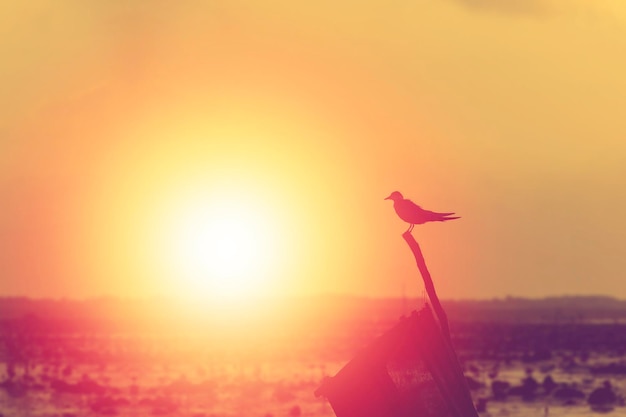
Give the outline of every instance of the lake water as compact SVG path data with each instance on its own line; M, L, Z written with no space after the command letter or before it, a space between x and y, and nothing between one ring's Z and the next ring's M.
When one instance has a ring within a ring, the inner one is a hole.
M315 397L313 393L324 377L334 375L372 335L360 329L353 334L315 334L308 338L280 336L269 338L232 339L227 343L217 337L73 333L55 333L35 334L6 332L2 334L3 350L0 368L0 416L53 417L111 416L265 417L334 417L333 410L325 399ZM527 327L510 329L500 324L498 334L484 334L474 326L456 329L455 345L466 370L464 374L484 386L471 392L475 401L486 400L486 409L480 416L592 416L597 415L626 416L622 398L626 393L626 375L593 372L603 365L623 362L620 327L603 329L597 334L598 328ZM581 391L585 397L568 401L544 394L541 387L529 401L513 394L496 400L490 385L495 381L507 382L512 386L519 386L524 378L533 377L540 385L548 375L560 386L568 386ZM591 393L602 386L608 379L619 399L602 409L594 409L586 402ZM594 338L574 345L576 333L581 338ZM556 328L560 337L543 337L553 334ZM521 335L518 340L510 335Z

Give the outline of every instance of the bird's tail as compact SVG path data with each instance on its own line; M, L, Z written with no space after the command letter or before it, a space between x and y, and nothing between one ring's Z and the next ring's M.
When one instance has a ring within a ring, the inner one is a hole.
M455 214L456 213L450 212L452 213L437 213L437 217L436 217L435 221L444 221L458 219L461 217L459 216L451 216Z

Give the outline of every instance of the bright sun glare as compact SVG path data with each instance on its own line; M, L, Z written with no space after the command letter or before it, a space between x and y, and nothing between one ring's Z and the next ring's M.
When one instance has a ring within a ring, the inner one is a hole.
M189 292L192 297L203 297L208 295L221 300L266 293L271 270L276 268L278 248L277 226L268 212L258 205L226 198L222 200L188 201L175 212L171 233L171 248L173 273L181 277L184 292Z

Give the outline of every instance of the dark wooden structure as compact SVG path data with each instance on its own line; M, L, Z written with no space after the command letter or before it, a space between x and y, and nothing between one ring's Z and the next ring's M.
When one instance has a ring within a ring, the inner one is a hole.
M446 315L439 301L419 246L409 231L403 235L414 255L433 308L427 305L407 318L403 318L393 327L360 352L334 376L326 379L314 394L328 399L337 417L478 417L466 381L451 343Z

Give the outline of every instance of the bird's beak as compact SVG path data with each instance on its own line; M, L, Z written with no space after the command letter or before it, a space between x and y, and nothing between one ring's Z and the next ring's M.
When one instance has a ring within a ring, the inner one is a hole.
M384 200L388 200L391 199L391 195L387 196L389 197L384 198Z

